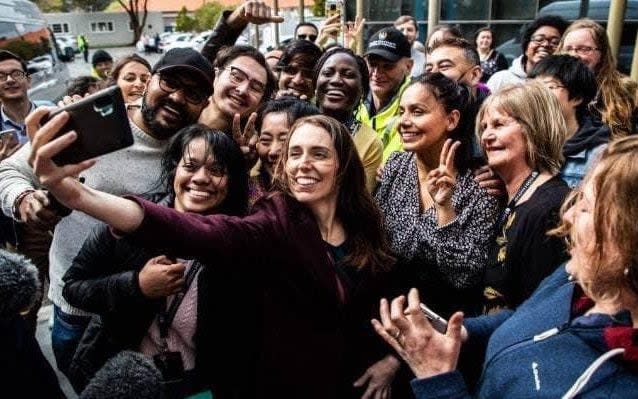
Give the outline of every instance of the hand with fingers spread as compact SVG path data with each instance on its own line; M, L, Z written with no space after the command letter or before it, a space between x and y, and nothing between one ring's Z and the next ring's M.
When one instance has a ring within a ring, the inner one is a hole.
M435 330L420 308L420 300L418 291L413 288L408 295L408 307L405 307L406 296L395 298L389 306L387 299L381 299L380 310L380 321L375 319L372 323L376 331L407 363L417 378L427 378L455 370L457 364L462 341L462 333L463 313L457 312L449 319L447 332L443 334Z
M180 262L175 262L166 256L162 255L149 260L140 271L138 276L140 290L146 297L154 299L166 297L170 295L178 293L182 288L185 282L184 274L185 270L185 265Z
M232 127L233 138L240 148L245 158L247 170L250 170L256 163L258 156L256 149L256 145L258 140L258 136L255 127L255 122L257 115L254 111L248 119L245 127L242 132L240 114L235 114Z
M250 0L242 4L233 11L227 20L227 24L233 27L243 28L250 23L256 24L275 23L280 23L284 21L283 16L273 15L272 13L272 9L262 1L254 1Z
M361 33L367 19L357 16L354 22L347 22L345 28L345 40L344 47L348 48L356 52L358 43L361 38Z
M454 142L448 138L445 142L441 151L439 166L428 173L426 181L426 187L434 203L437 213L437 217L440 225L444 225L448 223L456 217L456 213L452 205L451 199L457 182L456 177L456 172L454 164L456 151L460 145L459 141Z
M481 188L485 189L489 194L495 197L504 197L506 194L506 190L505 185L502 179L497 175L494 172L489 166L485 165L477 169L474 173L474 178Z
M364 374L352 385L355 387L367 387L361 399L391 399L391 385L397 372L400 367L400 363L398 359L392 355L388 355L368 368Z

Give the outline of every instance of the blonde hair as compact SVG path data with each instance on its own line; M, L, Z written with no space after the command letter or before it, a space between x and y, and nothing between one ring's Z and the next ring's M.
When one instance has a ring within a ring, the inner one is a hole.
M524 84L505 87L486 99L478 112L476 122L476 133L480 143L482 134L485 129L482 121L488 109L492 108L504 113L513 118L521 125L526 144L526 159L530 167L539 171L554 174L559 172L563 160L561 150L566 137L567 130L565 121L562 115L558 101L544 86L536 82L528 82Z
M636 199L638 192L638 136L628 136L611 142L603 152L600 161L587 175L582 186L591 185L595 196L593 208L594 237L587 237L595 242L592 251L587 256L589 260L587 278L579 281L586 294L595 301L600 300L616 300L625 289L630 289L634 295L638 294L638 223L638 203ZM572 222L564 217L560 225L551 234L567 236L572 228ZM564 215L567 210L573 206L581 193L575 191L564 204L561 213Z
M594 71L598 87L598 91L595 101L592 106L596 112L600 114L602 121L610 127L612 134L612 138L622 137L634 133L633 122L633 113L636 106L636 83L631 80L616 70L616 61L611 51L607 34L605 30L601 25L590 19L581 19L573 22L564 33L558 46L557 53L562 53L563 51L565 37L572 32L585 29L589 32L601 55L600 61Z

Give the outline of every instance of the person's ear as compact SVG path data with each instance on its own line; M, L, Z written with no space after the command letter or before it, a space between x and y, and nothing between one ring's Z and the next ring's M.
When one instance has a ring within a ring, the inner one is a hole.
M458 125L460 120L460 112L456 109L451 112L450 112L447 117L446 130L449 132L453 131Z
M405 64L406 72L405 70L406 76L408 76L412 73L411 72L413 66L414 60L410 58L406 58L408 59L405 59Z
M481 65L475 65L468 73L470 81L470 86L473 87L477 85L479 83L482 76L482 70L480 66Z

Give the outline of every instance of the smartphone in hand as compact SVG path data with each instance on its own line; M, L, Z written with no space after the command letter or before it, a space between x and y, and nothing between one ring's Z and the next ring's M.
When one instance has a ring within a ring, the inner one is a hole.
M443 334L445 334L447 330L447 320L437 314L425 305L426 304L421 303L420 306L421 310L425 315L428 319L432 325L434 329Z
M49 115L49 119L63 111L68 112L70 117L68 121L59 132L58 136L66 133L72 130L76 132L77 138L71 145L52 158L58 166L76 163L124 148L133 144L133 137L121 89L117 86L113 86L88 96L81 100L56 110Z
M10 148L14 147L19 144L18 134L16 130L14 129L7 129L0 132L0 140L3 144L8 145L9 149Z

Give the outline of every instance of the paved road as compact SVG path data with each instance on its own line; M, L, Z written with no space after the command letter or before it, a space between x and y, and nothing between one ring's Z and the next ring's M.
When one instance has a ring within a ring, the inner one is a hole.
M49 304L42 307L39 313L36 336L45 355L51 364L55 367L55 362L51 346L49 322L52 316L52 305ZM89 53L89 63L85 63L81 55L76 55L75 61L68 63L69 70L71 77L76 77L90 74L91 66L90 61L93 51ZM112 55L115 61L122 57L129 55L135 52L135 47L122 47L116 48L104 49ZM67 380L62 373L58 372L58 376L63 390L69 399L72 399L77 397ZM152 66L159 60L161 54L150 54L146 55L142 53L140 55L145 57Z
M75 61L68 63L69 71L72 77L76 77L90 74L91 67L91 63L90 63L94 50L91 50L89 56L89 62L85 63L81 54L76 54ZM135 47L129 47L107 48L103 49L111 55L117 63L118 59L136 52ZM150 54L139 53L139 55L147 59L152 66L158 61L161 56L161 54L154 53Z

